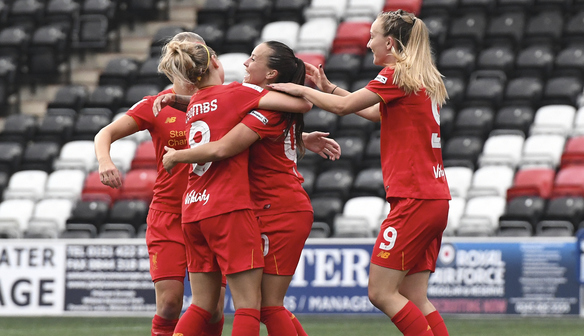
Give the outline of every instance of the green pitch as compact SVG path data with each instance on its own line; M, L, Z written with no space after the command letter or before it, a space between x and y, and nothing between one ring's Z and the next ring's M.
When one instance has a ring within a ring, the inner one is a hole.
M31 335L54 336L150 336L150 318L142 318L120 317L113 318L99 317L0 317L0 336L20 336ZM584 335L584 319L574 318L509 318L505 317L499 318L488 317L480 318L460 318L446 317L446 323L452 336L462 335L491 336L515 336L519 335L540 336L579 336ZM389 320L381 317L332 317L298 316L310 336L345 336L382 335L387 336L402 335ZM226 323L223 335L231 335L232 316L226 316ZM262 325L261 336L267 335L266 329Z

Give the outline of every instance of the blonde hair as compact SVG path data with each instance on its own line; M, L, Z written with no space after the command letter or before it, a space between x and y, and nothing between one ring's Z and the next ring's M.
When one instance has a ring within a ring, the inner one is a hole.
M391 66L394 70L393 83L403 90L408 94L417 93L420 89L425 88L427 94L433 101L441 106L444 104L448 96L441 74L435 66L432 56L428 30L424 22L412 14L402 10L390 12L383 12L378 15L377 19L381 21L384 36L392 36L397 42L397 50L393 47L391 51L397 62Z
M188 32L184 32L178 34L162 48L162 55L158 67L158 71L165 74L173 83L177 80L181 82L198 86L203 77L207 76L212 55L215 55L214 51L209 47L204 44L204 40L197 34Z

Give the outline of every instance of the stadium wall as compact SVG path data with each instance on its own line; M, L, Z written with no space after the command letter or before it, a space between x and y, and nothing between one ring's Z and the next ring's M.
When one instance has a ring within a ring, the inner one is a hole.
M155 310L154 288L150 278L148 253L143 239L122 240L3 240L0 246L0 316L49 315L151 316ZM584 283L584 230L575 238L466 238L444 237L436 271L430 278L429 296L440 311L446 314L572 315L583 315L581 288ZM285 300L288 309L297 314L381 314L367 299L367 288L369 261L374 239L330 239L309 239L303 251L300 262ZM226 296L226 313L234 313L229 290ZM186 278L185 309L190 302L190 289Z

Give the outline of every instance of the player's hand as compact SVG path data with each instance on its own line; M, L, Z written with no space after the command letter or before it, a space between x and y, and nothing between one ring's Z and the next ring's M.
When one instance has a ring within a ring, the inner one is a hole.
M271 83L273 84L268 84L267 86L275 90L279 91L284 92L293 96L302 97L303 95L303 91L304 87L305 86L296 84L290 83Z
M174 160L174 156L176 152L177 151L173 148L165 146L164 148L166 152L163 156L163 166L169 175L170 174L173 167L178 163Z
M328 133L315 131L310 133L303 133L303 141L307 149L318 154L325 159L329 159L333 161L339 159L341 155L341 148L339 144L334 140L326 137L330 134Z
M306 75L307 79L311 80L322 92L329 93L332 91L335 85L330 82L326 76L323 69L322 64L319 64L319 68L309 63L305 62L306 71Z
M156 118L163 107L165 107L173 104L176 99L176 98L175 94L163 94L165 95L161 95L156 98L153 104L153 113Z
M106 162L99 164L99 170L100 179L101 183L112 188L119 189L122 185L122 181L121 174L111 160Z

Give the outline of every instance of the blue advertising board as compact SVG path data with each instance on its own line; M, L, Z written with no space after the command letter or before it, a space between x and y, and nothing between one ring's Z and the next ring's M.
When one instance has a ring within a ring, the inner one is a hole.
M440 253L436 271L430 278L428 292L430 299L441 312L447 314L509 314L532 315L577 315L580 311L578 266L580 262L580 253L574 238L532 238L526 240L510 239L478 239L445 238ZM312 239L307 241L284 303L289 310L296 314L382 314L369 301L367 291L370 257L375 239ZM225 303L226 313L233 313L235 309L228 290ZM190 301L190 288L185 289L185 308Z

